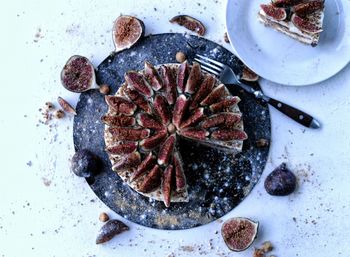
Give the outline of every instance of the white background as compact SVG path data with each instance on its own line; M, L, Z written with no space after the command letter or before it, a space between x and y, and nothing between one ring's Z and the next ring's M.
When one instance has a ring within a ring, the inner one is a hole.
M252 256L252 247L243 253L232 253L227 249L219 233L222 220L236 216L245 216L261 221L260 234L254 245L259 246L264 240L271 240L275 246L274 255L282 257L303 256L350 256L350 224L349 154L350 146L350 70L349 66L332 78L320 84L297 88L281 86L265 81L260 82L266 93L306 110L317 117L324 124L321 130L305 129L271 108L272 144L268 164L260 181L243 203L220 220L198 228L181 231L161 231L147 228L125 221L130 227L130 231L124 233L103 245L95 245L96 234L101 224L98 220L99 212L106 211L112 218L121 218L116 214L110 211L94 194L83 179L74 176L69 169L69 160L74 153L72 138L72 118L68 116L63 120L50 122L51 128L38 122L41 117L39 110L46 101L52 101L57 105L56 98L60 95L75 104L79 96L63 89L59 81L60 69L71 55L80 54L89 57L96 66L113 50L111 31L113 20L122 13L135 15L145 22L146 33L183 32L182 28L169 23L168 19L175 15L186 13L199 18L209 28L206 37L232 50L229 45L223 42L225 5L224 1L101 1L59 1L38 0L34 1L11 1L1 4L0 24L1 28L0 127L0 173L0 257L43 256L88 257L127 256ZM268 172L285 160L299 178L299 186L295 193L287 197L271 197L264 191L263 182Z

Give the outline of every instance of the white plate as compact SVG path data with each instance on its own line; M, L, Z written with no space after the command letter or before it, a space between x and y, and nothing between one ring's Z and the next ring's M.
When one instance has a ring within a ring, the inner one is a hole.
M271 81L281 84L299 86L313 84L324 80L334 75L347 65L350 59L350 0L325 0L324 30L321 34L318 46L312 47L299 42L281 33L276 31L270 27L266 27L258 21L257 15L260 4L269 2L271 0L228 0L226 10L226 23L228 34L231 44L242 61L250 68L262 77Z

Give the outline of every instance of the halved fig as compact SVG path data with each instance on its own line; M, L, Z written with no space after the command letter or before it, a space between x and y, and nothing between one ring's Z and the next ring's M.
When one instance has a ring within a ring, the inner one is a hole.
M107 125L110 126L125 127L132 126L136 124L135 119L136 118L128 116L122 115L115 116L113 115L104 115L101 117L101 121Z
M168 165L174 150L176 138L174 134L170 136L166 139L166 140L160 147L158 155L158 164L162 166L162 165L166 166Z
M240 98L236 96L234 96L223 100L217 103L215 103L209 106L210 111L214 113L225 110L226 109L239 103L240 102Z
M119 114L124 114L128 116L129 116L133 115L137 107L136 105L124 97L107 95L106 97L105 95L105 100L110 107Z
M197 108L185 121L181 123L180 128L183 129L188 127L193 126L200 122L205 116L204 112L204 108Z
M300 17L304 17L310 14L320 10L323 10L324 6L324 1L322 0L317 0L313 1L304 3L301 3L292 7L292 11L297 15Z
M180 134L183 136L191 139L200 140L205 140L208 135L209 137L209 132L207 130L199 128L190 128L182 130L181 129Z
M152 168L156 163L156 158L151 151L146 157L140 164L136 170L132 175L131 177L131 181L133 181L137 179L141 176L146 172Z
M177 99L174 107L173 114L172 123L177 127L175 128L179 128L185 114L186 114L189 104L189 99L187 99L185 95L181 94Z
M264 11L266 15L274 19L274 20L281 21L286 19L287 17L287 13L285 9L283 8L276 7L270 4L261 4L260 6L263 11Z
M144 75L147 80L153 89L156 91L160 90L163 86L163 82L158 72L152 64L147 61L145 61L145 64Z
M155 100L154 98L153 106L156 113L158 114L162 121L164 125L168 124L171 118L171 116L168 103L164 97L160 95L156 95Z
M163 125L155 119L152 115L145 113L138 113L136 117L137 123L143 127L151 129L159 130L163 128Z
M75 108L74 108L63 98L59 96L57 99L57 100L59 104L65 112L70 113L74 115L77 115Z
M110 134L111 133L114 140L127 141L136 141L142 139L148 138L150 134L150 130L148 129L138 128L118 127L110 127L109 130Z
M206 30L203 24L198 20L190 16L186 15L180 15L173 17L170 21L171 23L175 23L188 29L189 30L190 30L197 33L198 35L202 36L204 35Z
M209 75L204 79L195 95L194 96L190 106L190 109L194 109L198 107L199 103L211 92L215 84L215 79L213 76Z
M302 2L304 0L272 0L272 2L273 6L278 7L289 7L297 4Z
M172 183L172 179L174 171L174 167L171 165L169 165L165 170L163 174L162 183L162 187L161 185L162 190L163 200L166 207L169 207L170 205L171 199Z
M125 155L121 156L120 160L113 165L113 170L122 170L132 168L138 166L141 162L141 158L140 153L136 152L132 152L132 153Z
M161 130L152 136L148 138L142 140L140 143L141 148L145 151L148 151L153 149L161 145L162 141L163 142L167 135L167 131L165 130Z
M210 105L216 102L222 98L225 94L226 91L225 86L224 84L221 84L216 87L212 91L212 92L199 104L203 106Z
M145 80L143 75L136 71L127 71L125 75L125 80L129 86L135 89L140 93L146 96L146 97L150 97L153 95L153 91L150 86Z
M175 103L176 99L176 84L175 75L172 69L164 65L162 65L161 68L164 83L165 91L165 96L167 100L170 105Z
M117 155L121 155L128 154L134 152L137 148L138 143L136 142L118 142L118 143L112 146L107 147L106 150L108 153Z
M73 92L80 93L85 91L91 88L96 85L95 78L95 73L94 68L92 64L89 59L83 56L77 55L73 55L75 56L70 57L64 66L61 72L61 82L64 87L68 90Z
M147 113L152 113L152 109L149 103L145 98L144 96L140 94L137 90L132 89L128 87L124 90L124 92L131 101L136 104L139 108Z
M304 18L304 19L300 17L295 14L293 14L291 20L294 25L301 30L308 33L312 34L316 34L322 32L322 27L320 27L309 21L308 19Z
M216 127L223 127L221 126L227 127L231 127L238 123L240 121L241 117L241 115L236 113L218 113L207 118L202 122L201 127L205 129Z
M112 32L113 36L113 40L115 47L115 51L118 52L131 47L134 45L143 37L145 28L144 23L140 20L135 17L126 15L120 15L114 22L113 30Z
M176 192L182 192L186 190L186 184L187 186L186 179L183 168L183 164L180 156L178 152L174 152L173 160L175 171L175 176Z
M138 188L140 192L147 193L152 191L156 189L160 184L161 183L162 171L158 165L155 165L151 171L150 172L150 173L145 176L144 180Z
M246 66L245 66L242 73L241 78L241 80L249 81L254 82L258 80L259 79L259 75L258 75Z
M185 89L186 83L189 73L190 69L187 60L180 64L180 65L177 72L177 89L179 93L183 93Z
M248 138L247 134L242 130L236 129L219 129L211 133L211 138L214 139L222 141L240 140L244 140Z
M185 92L191 94L195 93L201 82L201 69L200 65L196 62L193 62L193 63L185 88Z
M226 244L230 250L238 252L246 250L254 241L257 235L259 226L258 222L253 221L247 218L238 217L236 218L232 218L224 222L221 229L221 233L224 240Z

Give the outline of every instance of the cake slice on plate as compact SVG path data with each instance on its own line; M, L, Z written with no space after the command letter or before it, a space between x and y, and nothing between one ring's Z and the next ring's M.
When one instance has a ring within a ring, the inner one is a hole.
M268 4L261 4L259 14L258 12L259 19L262 23L275 29L303 43L313 46L317 45L320 37L320 33L323 31L324 5L324 0L274 0Z

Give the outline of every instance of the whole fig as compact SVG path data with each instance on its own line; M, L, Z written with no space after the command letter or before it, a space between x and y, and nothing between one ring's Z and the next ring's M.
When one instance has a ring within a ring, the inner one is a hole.
M296 178L294 174L287 168L286 163L283 163L279 166L268 175L264 183L264 186L266 190L270 195L279 196L285 196L290 194L295 191L296 185Z
M91 177L99 172L100 164L100 162L98 158L93 153L86 149L82 149L82 150L77 151L74 155L71 161L71 169L74 174L80 177Z

